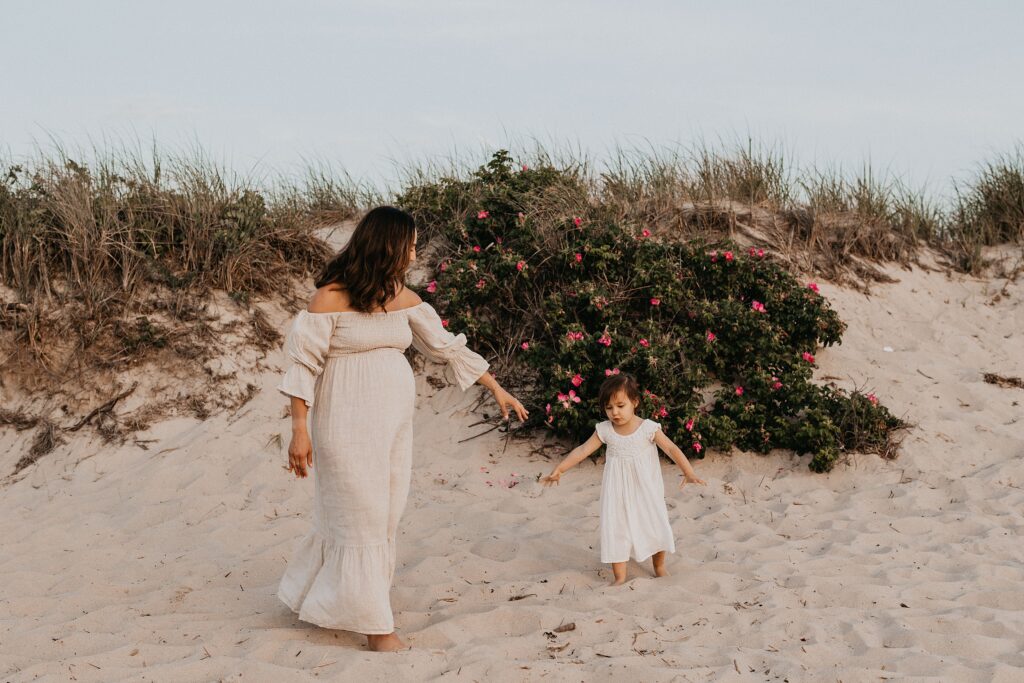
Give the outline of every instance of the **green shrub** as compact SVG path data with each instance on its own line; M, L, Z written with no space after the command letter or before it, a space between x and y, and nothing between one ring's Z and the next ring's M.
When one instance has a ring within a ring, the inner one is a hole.
M520 380L531 415L530 424L573 439L587 438L602 410L596 404L597 388L607 375L617 372L633 373L645 390L640 413L657 420L689 457L702 457L706 446L766 452L775 447L813 454L811 469L827 472L844 449L890 453L891 433L903 424L871 398L810 383L816 348L839 343L846 326L811 283L801 283L768 254L754 249L742 252L732 243L687 242L656 237L642 226L622 223L615 212L592 200L577 175L548 166L519 169L504 151L467 179L446 178L409 188L397 202L416 215L426 233L443 238L435 276L422 293L436 305L447 325L468 334L476 347L496 357Z

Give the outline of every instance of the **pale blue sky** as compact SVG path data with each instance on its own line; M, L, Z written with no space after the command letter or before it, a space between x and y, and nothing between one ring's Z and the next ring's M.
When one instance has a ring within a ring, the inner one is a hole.
M864 161L941 190L991 154L1010 151L1024 136L1024 87L1024 54L1019 34L1024 24L1024 2L727 2L387 1L197 2L2 0L0 19L0 145L17 158L54 136L72 147L106 139L141 138L172 150L197 142L214 157L244 172L253 167L293 173L310 157L334 162L358 177L388 178L398 162L451 154L483 159L478 151L532 138L582 148L601 160L615 145L668 147L701 139L754 137L778 145L806 164L860 166Z

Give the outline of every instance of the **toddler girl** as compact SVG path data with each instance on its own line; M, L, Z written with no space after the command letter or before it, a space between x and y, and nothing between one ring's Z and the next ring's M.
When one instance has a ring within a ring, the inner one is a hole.
M615 586L625 582L627 563L631 555L639 562L652 558L654 573L659 577L668 575L664 565L666 552L675 552L674 540L664 499L664 486L658 454L659 447L679 466L683 474L680 489L687 483L705 484L696 474L681 450L670 441L657 423L640 417L635 413L640 401L640 391L635 379L626 374L618 374L605 381L599 390L599 400L609 419L598 424L594 434L583 444L574 448L543 482L545 486L559 483L562 474L588 457L603 445L607 446L600 504L601 561L612 565Z

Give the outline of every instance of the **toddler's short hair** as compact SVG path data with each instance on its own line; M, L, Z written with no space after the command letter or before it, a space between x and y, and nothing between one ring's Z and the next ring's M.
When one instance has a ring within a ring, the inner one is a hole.
M610 377L603 382L599 390L599 404L602 410L608 405L612 397L620 391L625 392L628 398L633 401L640 401L640 392L638 384L634 377L628 374L622 373Z

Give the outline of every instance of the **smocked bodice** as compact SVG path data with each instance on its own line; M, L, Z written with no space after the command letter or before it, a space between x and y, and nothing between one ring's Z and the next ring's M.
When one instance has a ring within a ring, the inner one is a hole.
M316 381L328 359L352 358L367 352L383 349L405 350L412 344L422 353L433 360L448 363L459 386L464 389L476 382L490 367L485 359L467 348L465 335L450 333L432 306L424 302L412 307L386 312L363 313L350 311L323 313L301 312L297 314L285 342L286 353L292 364L286 373L279 388L283 393L303 399L309 406L313 405Z
M611 422L607 421L598 424L596 429L599 439L607 445L606 459L610 460L620 458L657 457L657 447L653 442L655 436L660 427L658 423L645 419L635 431L627 435L622 435L616 432Z
M327 353L328 358L386 348L392 348L403 352L413 343L413 335L408 317L410 308L386 313L362 313L346 312L327 314L335 316L334 324Z

